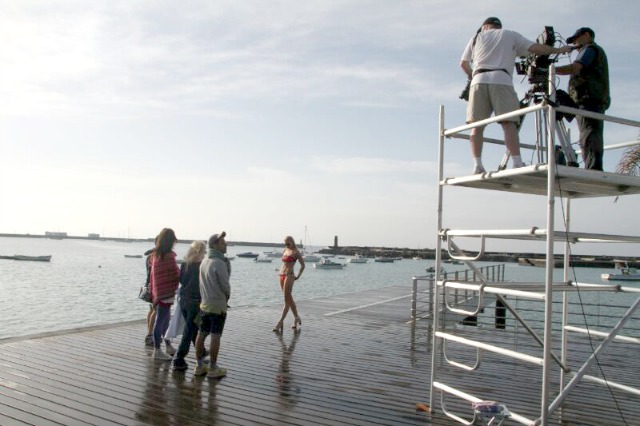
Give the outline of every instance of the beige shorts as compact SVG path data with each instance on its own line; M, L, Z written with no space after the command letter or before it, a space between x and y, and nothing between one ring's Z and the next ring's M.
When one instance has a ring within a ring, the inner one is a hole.
M499 115L517 110L520 106L516 93L513 86L480 83L473 85L470 89L470 96L467 111L466 123L469 123L482 120L490 117L492 113ZM520 118L517 115L504 121L510 121L519 122Z

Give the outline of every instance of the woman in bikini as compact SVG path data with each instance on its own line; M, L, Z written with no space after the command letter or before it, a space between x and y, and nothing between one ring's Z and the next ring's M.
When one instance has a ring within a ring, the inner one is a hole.
M297 248L293 237L287 236L284 241L285 245L285 249L283 253L282 260L283 264L279 274L279 280L281 289L284 295L284 304L281 317L279 321L273 329L274 332L282 332L284 321L290 309L294 316L294 323L291 328L296 329L302 324L294 301L292 295L292 291L294 282L299 279L305 268L305 263L301 253ZM300 268L296 277L294 269L297 260L300 264Z

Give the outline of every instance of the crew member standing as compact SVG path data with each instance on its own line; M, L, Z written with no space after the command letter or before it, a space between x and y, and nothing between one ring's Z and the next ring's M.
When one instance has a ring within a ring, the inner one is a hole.
M227 244L225 239L226 233L213 234L208 241L209 252L206 258L201 262L199 280L201 299L200 309L201 313L201 322L196 341L196 354L197 366L193 375L200 376L207 375L212 378L220 378L226 375L227 370L218 366L217 361L223 329L226 321L228 302L230 295L230 280L231 267L229 261L225 256L227 249ZM210 345L210 369L205 366L203 360L205 356L205 338L211 334Z
M578 107L585 110L602 114L610 107L609 77L607 57L603 48L594 42L595 34L593 30L586 27L581 27L566 42L576 44L579 52L574 62L568 65L557 67L555 72L560 75L570 75L569 86L569 94ZM586 169L603 171L603 159L604 143L603 136L604 120L596 119L577 115L577 120L580 133L580 141L583 161Z
M495 17L489 17L484 21L480 30L468 43L461 58L461 67L471 81L470 94L466 122L471 123L489 118L491 114L502 115L519 109L519 102L513 86L512 76L517 56L525 56L530 53L544 55L569 52L572 48L568 46L557 48L533 42L514 31L502 29L501 21ZM505 144L511 155L514 169L524 166L520 152L518 130L516 124L520 117L511 117L500 122L504 132ZM474 162L474 174L485 172L481 157L482 153L484 126L471 129L470 137L471 147Z

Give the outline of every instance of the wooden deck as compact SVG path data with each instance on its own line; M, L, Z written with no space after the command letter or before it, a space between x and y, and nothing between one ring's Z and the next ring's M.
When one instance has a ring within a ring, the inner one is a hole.
M189 355L190 369L185 373L174 373L169 364L154 361L151 352L143 346L145 323L138 322L59 333L29 339L10 339L0 342L0 425L154 425L253 424L448 425L457 424L444 416L438 406L436 415L415 410L415 404L428 402L431 357L426 331L408 324L410 309L410 286L396 286L385 289L299 302L303 330L297 333L287 328L281 337L270 330L279 316L280 306L231 309L229 313L218 364L228 369L228 376L219 381L193 377L193 350ZM488 382L476 382L472 374L442 368L450 382L495 395L513 392L523 399L521 413L534 416L539 397L526 387L539 379L528 369L518 368L501 359L487 356L486 363L491 376ZM577 400L568 399L563 419L567 425L623 424L600 387L585 385ZM619 395L627 424L640 424L640 399ZM630 368L636 373L638 369L636 353ZM452 408L464 408L461 404L451 403ZM626 364L627 357L617 361Z

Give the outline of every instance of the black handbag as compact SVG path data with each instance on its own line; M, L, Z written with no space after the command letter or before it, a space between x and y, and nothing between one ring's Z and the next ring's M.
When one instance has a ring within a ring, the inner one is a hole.
M152 299L150 290L149 286L150 280L150 276L151 268L149 263L150 259L148 254L147 256L146 262L147 272L147 278L145 284L140 288L138 298L146 302L151 303Z
M145 285L141 287L139 293L138 298L146 302L151 303L151 293L149 288L147 284L145 284Z

